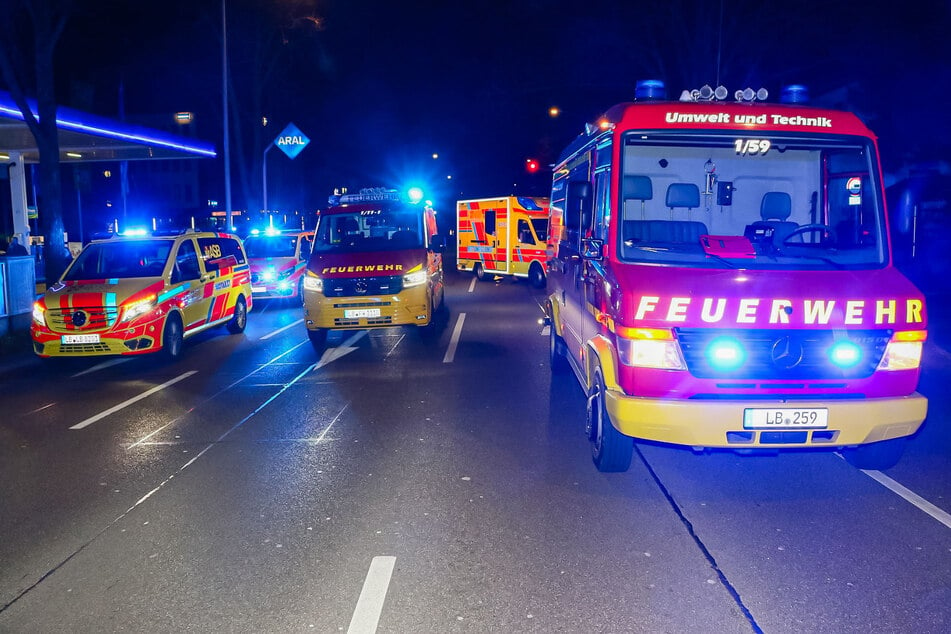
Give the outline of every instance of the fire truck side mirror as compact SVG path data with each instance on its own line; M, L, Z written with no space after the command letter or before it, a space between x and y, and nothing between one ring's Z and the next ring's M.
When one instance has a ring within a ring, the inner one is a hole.
M582 240L582 255L585 260L601 260L603 256L603 248L604 244L603 240L589 238Z
M432 235L430 242L430 247L433 251L441 253L446 250L446 238L441 235Z

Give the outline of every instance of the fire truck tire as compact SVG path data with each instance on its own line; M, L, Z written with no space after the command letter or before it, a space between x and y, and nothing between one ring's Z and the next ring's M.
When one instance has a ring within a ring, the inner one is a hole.
M872 443L842 450L842 454L846 461L854 467L863 470L881 470L890 468L896 465L902 456L906 445L906 438L897 438L889 440Z
M243 296L239 296L236 302L232 319L227 324L227 330L232 334L239 334L245 331L247 323L247 317L248 313L246 300Z
M165 358L170 361L175 361L181 358L184 344L184 330L182 320L178 313L172 312L167 318L163 329L162 340L162 352Z
M489 277L481 263L476 263L473 267L473 271L476 278L480 281L488 281Z
M528 274L528 279L531 285L536 288L544 288L546 284L546 277L543 268L539 262L533 262L530 267Z
M550 360L550 367L553 374L566 374L570 368L567 358L567 352L566 345L563 338L557 334L554 324L549 326L550 330L549 336Z
M308 336L314 350L318 355L322 355L326 348L326 345L328 333L327 329L318 329L312 330L308 329Z
M624 472L628 470L632 459L634 442L632 438L621 433L613 426L605 405L605 395L606 389L600 368L595 372L594 381L588 398L587 411L587 424L592 445L592 457L595 465L600 472Z

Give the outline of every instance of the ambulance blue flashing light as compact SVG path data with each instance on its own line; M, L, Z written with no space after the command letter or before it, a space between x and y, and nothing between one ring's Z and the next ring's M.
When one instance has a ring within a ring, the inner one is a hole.
M149 232L145 228L138 227L134 228L130 228L123 231L118 235L129 237L140 237L149 235Z
M783 87L780 97L780 103L795 104L801 104L808 103L809 99L809 94L808 89L805 85L799 84L794 84Z
M738 340L732 337L723 336L717 338L710 342L705 352L708 363L716 370L728 372L740 368L744 363L746 359L746 354L742 346Z
M652 79L647 80L640 80L636 82L635 93L635 100L648 100L653 99L658 100L662 100L666 98L666 88L663 80Z

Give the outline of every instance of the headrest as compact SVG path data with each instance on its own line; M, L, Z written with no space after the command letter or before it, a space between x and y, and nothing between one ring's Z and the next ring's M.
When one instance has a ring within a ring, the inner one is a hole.
M784 192L767 192L762 198L760 215L763 220L767 220L772 219L784 221L788 219L791 214L791 198L789 194Z
M687 183L674 183L668 186L666 197L666 205L671 208L676 207L696 208L700 205L699 189L695 184Z
M622 200L651 200L653 197L652 181L649 177L641 175L623 175L622 196Z

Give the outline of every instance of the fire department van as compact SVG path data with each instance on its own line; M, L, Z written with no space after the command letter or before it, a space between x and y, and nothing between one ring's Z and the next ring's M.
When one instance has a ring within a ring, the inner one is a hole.
M427 203L410 201L394 190L379 188L362 189L359 194L331 196L329 208L319 212L313 247L304 278L304 318L309 337L316 350L323 351L329 330L365 329L405 325L430 326L436 312L444 307L444 280L442 264L443 238L437 234L435 212Z
M184 338L223 323L232 334L243 333L252 304L249 264L241 241L232 234L188 231L172 235L160 234L110 237L88 243L62 275L34 305L31 331L35 353L42 357L75 357L109 355L133 355L162 351L170 360L181 356Z
M922 293L893 266L876 138L854 114L806 107L801 86L785 90L779 104L762 103L766 92L738 91L729 102L724 88L685 92L680 101L664 101L660 82L639 83L635 101L614 106L565 149L553 171L548 270L550 353L553 370L572 368L588 397L587 427L595 465L604 472L628 469L634 438L704 448L750 450L835 447L858 468L885 469L899 460L907 437L917 431L927 414L927 400L917 390L928 316Z
M480 281L499 275L527 278L534 286L541 288L545 286L545 259L549 210L549 200L545 198L507 196L496 198L457 201L457 269L461 271L472 271Z
M312 245L313 231L268 229L264 231L253 231L244 241L250 265L253 298L285 298L302 297L303 275Z

